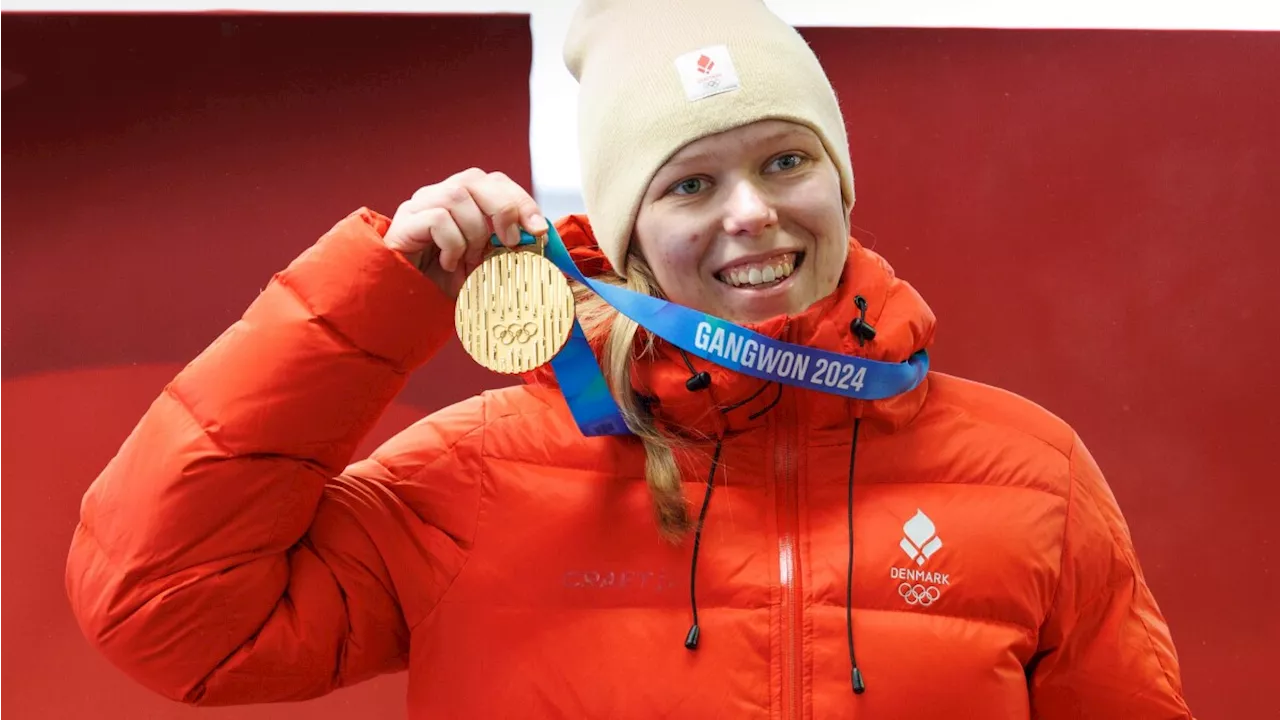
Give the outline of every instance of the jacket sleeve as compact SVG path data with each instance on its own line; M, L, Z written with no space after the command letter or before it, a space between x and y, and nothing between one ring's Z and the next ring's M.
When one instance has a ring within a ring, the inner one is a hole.
M1145 720L1188 719L1192 717L1183 696L1178 660L1168 627L1143 576L1125 520L1094 459L1077 436L1070 457L1070 491L1059 588L1041 633L1039 651L1029 674L1033 719L1060 720L1083 718L1141 718Z
M394 487L414 461L440 474L456 473L475 441L479 399L442 412L409 430L374 457L348 467L357 446L402 387L408 374L432 355L452 334L451 302L401 256L387 249L380 240L388 219L363 209L342 221L275 278L237 322L167 385L86 494L68 557L65 579L72 608L85 635L108 659L134 679L162 695L191 704L236 704L309 698L406 664L410 624L450 583L464 560L457 533L425 522L402 502Z

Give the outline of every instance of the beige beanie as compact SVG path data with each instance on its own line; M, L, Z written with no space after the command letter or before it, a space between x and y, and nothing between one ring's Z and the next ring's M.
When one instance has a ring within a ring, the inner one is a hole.
M846 213L854 204L853 178L845 127L834 91L811 48L796 31L771 12L761 0L583 0L572 21L564 50L565 63L580 85L579 132L584 200L596 239L617 273L624 276L627 252L639 204L654 174L676 151L698 139L764 119L789 120L809 127L821 138L840 175Z

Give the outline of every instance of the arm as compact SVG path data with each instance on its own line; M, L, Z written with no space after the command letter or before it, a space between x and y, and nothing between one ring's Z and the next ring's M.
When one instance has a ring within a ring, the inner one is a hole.
M1188 719L1192 717L1183 697L1177 656L1168 627L1144 579L1123 516L1096 463L1077 437L1070 458L1070 493L1059 588L1041 633L1040 648L1029 675L1033 718L1041 720L1076 718L1140 718L1152 720Z
M169 698L204 705L312 698L341 685L405 666L408 642L406 611L418 612L442 592L462 563L462 551L451 534L425 524L388 489L409 462L434 463L433 472L454 474L459 448L474 441L480 402L466 403L413 428L414 447L394 442L378 457L346 468L358 444L404 384L407 374L427 360L451 335L451 301L402 256L381 243L387 219L364 210L345 219L274 279L243 316L167 386L84 497L67 564L66 580L72 608L85 634L111 661L136 680ZM416 556L412 581L399 577L389 557L403 562Z

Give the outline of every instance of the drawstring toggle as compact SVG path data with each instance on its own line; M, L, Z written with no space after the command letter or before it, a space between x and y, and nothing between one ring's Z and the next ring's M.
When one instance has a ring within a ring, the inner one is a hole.
M860 346L875 339L876 335L876 329L866 321L866 315L868 308L868 302L860 295L855 296L855 304L859 310L860 315L851 322L850 329L858 340Z
M696 650L697 648L700 635L700 630L699 625L695 623L691 627L687 635L685 642L685 647L690 650Z
M707 389L711 384L711 375L706 371L701 371L691 376L686 382L686 387L688 391L695 392Z
M859 668L853 666L851 676L853 691L856 694L862 694L866 689L862 674Z

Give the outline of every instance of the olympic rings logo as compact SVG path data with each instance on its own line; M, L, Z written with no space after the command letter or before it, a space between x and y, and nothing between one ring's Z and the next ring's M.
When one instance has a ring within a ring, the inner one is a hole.
M937 601L940 597L940 590L936 587L929 587L926 589L923 585L917 584L913 586L909 583L904 582L899 585L898 592L901 597L910 605L918 605L922 607L926 607Z
M523 344L527 342L537 334L537 325L531 321L524 323L512 323L505 325L499 325L493 328L493 332L497 340L505 345L511 345L513 342Z

